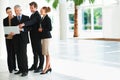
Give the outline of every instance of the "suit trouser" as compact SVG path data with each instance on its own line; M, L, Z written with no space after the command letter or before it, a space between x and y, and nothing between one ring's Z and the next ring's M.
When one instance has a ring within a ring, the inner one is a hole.
M42 54L42 48L41 43L41 39L37 39L31 38L31 43L33 51L33 55L34 59L32 67L33 66L35 70L37 67L38 66L39 68L43 68L44 60L44 56ZM38 64L38 58L40 60L39 65Z
M19 71L24 72L28 72L28 65L27 52L27 43L24 43L24 42L21 37L20 35L15 35L14 38L15 47L14 45L15 49L15 51L17 55L17 59Z
M6 39L6 43L7 53L7 59L8 67L9 71L13 71L11 70L16 69L16 59L14 49L14 48L13 44L14 46L13 41L12 39Z

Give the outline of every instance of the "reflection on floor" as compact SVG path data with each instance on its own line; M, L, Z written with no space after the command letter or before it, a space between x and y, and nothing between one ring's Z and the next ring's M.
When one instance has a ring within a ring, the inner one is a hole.
M67 76L62 74L56 73L54 72L50 74L42 75L36 73L36 74L32 72L29 72L29 75L25 77L20 77L20 75L16 75L7 73L5 72L1 72L0 75L0 80L82 80L84 79L75 78L77 77Z
M50 48L51 60L51 61L53 72L45 75L41 75L38 73L36 74L32 72L29 72L29 75L26 77L20 77L18 74L17 76L12 73L13 74L9 74L7 70L6 57L6 55L4 55L4 58L0 59L1 64L0 65L0 80L120 80L120 42L108 41L89 40L70 39L68 40L63 41L51 40ZM32 64L33 59L32 55L32 51L29 43L28 48L28 54L29 68Z

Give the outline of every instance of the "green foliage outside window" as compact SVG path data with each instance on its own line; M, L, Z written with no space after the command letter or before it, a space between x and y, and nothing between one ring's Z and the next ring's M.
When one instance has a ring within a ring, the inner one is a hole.
M91 9L85 9L83 12L84 17L83 15L84 19L83 21L84 25L84 30L91 30Z
M98 8L94 9L94 30L101 30L102 28L102 8Z
M84 26L83 29L86 30L91 30L92 28L90 27L92 27L91 22L92 18L95 18L93 19L94 21L94 27L93 25L94 28L92 29L96 30L102 30L102 8L97 8L93 9L93 13L92 12L91 14L91 10L89 7L88 9L84 9L83 12L83 22ZM91 18L92 13L93 15L95 17L92 17Z
M74 14L69 14L69 20L71 24L74 24Z

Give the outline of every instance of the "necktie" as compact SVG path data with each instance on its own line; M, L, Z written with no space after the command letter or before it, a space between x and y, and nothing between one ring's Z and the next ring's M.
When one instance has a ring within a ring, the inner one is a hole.
M21 18L20 20L20 16L18 16L18 20L20 23Z

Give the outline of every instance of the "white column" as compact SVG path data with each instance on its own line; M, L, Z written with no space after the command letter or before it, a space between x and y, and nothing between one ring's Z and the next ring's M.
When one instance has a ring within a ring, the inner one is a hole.
M8 2L9 4L9 0L0 0L0 6L1 4L0 9L0 58L2 58L6 57L7 52L6 54L6 48L4 35L3 22L3 18L7 17L6 16L6 11L5 10L8 5L9 7Z
M60 24L60 40L63 40L67 39L67 26L68 28L67 24L68 20L67 22L68 18L67 20L67 5L66 0L60 0L59 5L59 10Z
M115 38L120 39L120 21L119 23L120 19L120 14L119 16L120 12L119 9L120 11L120 5L110 5L112 6L108 6L104 8L103 9L103 34L104 38Z

